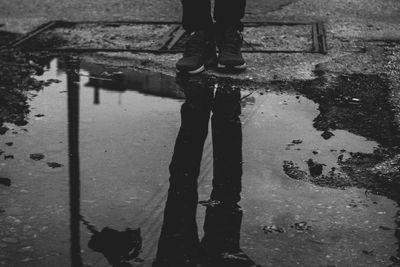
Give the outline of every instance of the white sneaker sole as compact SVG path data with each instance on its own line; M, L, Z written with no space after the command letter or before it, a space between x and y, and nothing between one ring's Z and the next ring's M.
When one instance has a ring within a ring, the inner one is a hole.
M222 69L223 68L230 68L242 70L246 69L246 63L242 64L243 65L239 65L233 66L225 65L218 63L217 67Z
M178 69L176 69L176 72L180 73L182 72L190 74L197 74L203 72L205 70L205 66L203 65L197 69L190 71L181 71Z

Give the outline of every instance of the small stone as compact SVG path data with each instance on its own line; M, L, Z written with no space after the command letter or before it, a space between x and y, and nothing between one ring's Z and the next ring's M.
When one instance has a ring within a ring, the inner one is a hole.
M275 225L272 225L268 226L264 226L263 229L264 233L268 234L269 233L275 233L273 232L279 233L283 233L286 231L281 227L279 227Z
M1 240L6 243L10 243L14 244L18 242L18 239L17 238L8 237L1 239Z
M30 231L33 227L29 225L25 225L23 228L23 232L26 232Z
M13 142L6 142L5 144L8 146L12 146L13 144Z
M374 250L369 250L371 251L366 250L362 250L363 253L367 255L372 256L374 255Z
M43 226L38 230L41 232L47 231L48 230L48 226Z
M45 157L44 154L40 153L33 153L35 154L31 154L30 157L32 159L36 161L38 161L44 158Z
M38 118L46 116L43 114L35 114L37 115L33 115Z
M296 222L292 228L294 228L299 231L308 231L313 229L311 228L313 227L309 226L307 222L301 221L303 222Z
M47 165L52 168L58 168L63 167L63 165L59 163L53 162L47 162Z
M327 140L334 136L334 135L333 133L329 131L326 131L322 133L321 136L326 140Z
M14 156L12 155L4 155L4 158L5 160L10 159L14 159Z
M33 252L34 250L32 246L28 246L24 247L20 249L19 248L19 252Z
M11 216L7 216L4 221L7 223L14 225L21 224L21 220L15 217Z

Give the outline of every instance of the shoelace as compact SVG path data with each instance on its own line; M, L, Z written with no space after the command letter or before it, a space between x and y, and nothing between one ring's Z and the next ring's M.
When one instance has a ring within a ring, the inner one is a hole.
M237 53L240 52L241 47L243 39L243 38L242 34L238 31L233 29L229 29L225 32L224 36L224 40L225 39L223 43L224 45L224 49L229 52L233 53Z
M185 46L184 56L192 56L202 54L204 49L204 36L201 35L201 33L193 32L190 36Z

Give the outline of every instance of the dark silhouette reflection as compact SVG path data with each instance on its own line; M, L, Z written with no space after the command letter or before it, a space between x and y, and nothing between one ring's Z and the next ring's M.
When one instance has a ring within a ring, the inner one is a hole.
M128 228L124 231L119 231L106 227L99 231L80 214L80 170L79 147L79 91L80 87L79 82L79 73L80 63L78 58L66 56L64 62L66 67L68 100L68 134L69 156L70 192L70 220L71 242L70 255L71 253L71 266L76 267L83 266L82 262L80 240L80 222L82 221L89 231L93 234L89 242L88 246L95 251L102 253L111 265L115 267L124 267L131 266L128 261L136 258L139 254L141 249L142 241L139 228L133 230Z
M79 222L80 214L80 183L79 160L79 76L76 71L79 70L79 60L71 57L66 57L65 60L67 67L66 74L67 72L68 116L68 135L69 157L69 170L70 178L69 182L70 188L70 220L71 242L71 263L73 267L78 267L82 265L80 242L80 220Z
M126 267L133 266L127 261L134 259L139 255L141 249L142 239L141 241L140 229L135 229L133 230L128 228L124 231L119 231L106 227L101 230L101 232L97 231L92 231L93 235L89 242L88 247L97 252L102 253L110 264L114 267Z
M228 84L218 83L198 77L177 77L177 81L184 89L186 100L181 109L181 126L176 141L170 167L170 185L164 213L164 219L156 258L152 267L167 266L257 266L239 247L242 211L237 203L240 201L242 166L242 135L241 122L239 116L241 112L240 89L232 87ZM198 201L197 180L199 175L204 143L207 136L211 110L212 114L211 123L213 146L214 168L213 188L210 199L201 203L207 207L204 228L205 234L200 243L196 221L196 214Z

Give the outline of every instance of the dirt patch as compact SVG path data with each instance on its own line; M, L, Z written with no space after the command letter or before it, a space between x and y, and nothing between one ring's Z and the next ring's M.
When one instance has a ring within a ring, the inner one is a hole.
M390 102L390 97L389 82L384 75L348 74L350 75L329 76L329 75L308 81L287 82L280 85L281 88L291 88L301 93L318 104L320 113L314 120L313 126L318 130L325 132L340 129L348 131L355 134L377 142L384 146L389 147L398 145L400 140L400 133L398 130L394 119L395 115L394 109Z
M13 123L19 126L27 125L25 118L29 111L28 99L34 95L27 93L30 91L36 91L41 90L43 86L47 85L46 81L39 81L31 77L34 74L39 75L43 73L44 67L49 60L48 55L30 54L23 53L16 51L8 51L0 54L0 127L4 130L0 131L3 135L7 131L7 127L3 126L4 122Z
M347 187L366 188L369 192L386 196L397 201L400 199L400 170L398 166L400 166L400 132L395 121L395 110L390 101L389 83L385 75L375 75L355 74L334 76L330 74L317 73L320 77L310 81L289 82L280 84L281 88L292 89L296 90L318 104L320 113L313 121L313 125L317 130L322 131L322 137L327 140L334 136L333 131L342 130L364 137L368 140L377 142L380 146L371 153L355 153L340 151L337 160L338 168L322 171L325 166L322 162L314 162L311 158L307 162L309 169L301 169L297 163L289 160L283 162L283 170L291 178L306 181L320 186L343 189Z
M5 45L14 40L20 36L19 34L5 31L0 30L0 47Z
M25 43L23 47L50 48L64 48L68 47L81 48L102 48L125 49L139 49L150 48L157 49L162 43L164 35L173 27L169 25L144 25L109 23L102 24L85 24L69 25L46 31Z

